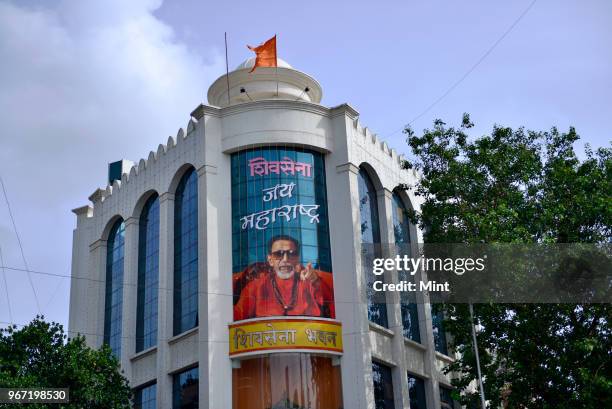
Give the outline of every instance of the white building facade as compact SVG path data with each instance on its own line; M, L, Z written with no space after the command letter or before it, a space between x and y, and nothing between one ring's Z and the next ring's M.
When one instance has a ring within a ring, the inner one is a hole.
M89 196L92 204L75 209L78 227L74 230L69 333L84 335L92 348L110 344L135 392L135 406L143 408L380 408L451 408L449 378L442 370L450 361L443 336L426 298L404 307L389 294L386 304L373 304L368 295L368 278L361 261L362 243L400 243L416 246L422 235L405 217L406 209L419 207L419 199L399 186L415 184L416 173L402 169L400 156L359 123L359 114L347 104L330 108L320 105L322 90L316 80L279 60L279 68L258 68L251 74L252 58L226 76L220 77L208 90L209 105L199 105L192 113L187 126L135 165L119 162L118 178ZM282 275L283 269L299 274L285 292L273 272Z

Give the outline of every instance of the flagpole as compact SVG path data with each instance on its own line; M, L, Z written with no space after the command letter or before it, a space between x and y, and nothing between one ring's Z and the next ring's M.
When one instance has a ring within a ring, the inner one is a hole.
M275 72L277 85L276 90L276 95L278 99L279 91L278 70L278 55L277 49L278 51L277 42L277 34L275 34Z
M227 38L227 32L225 32L225 49L226 69L226 73L227 89L228 107L230 104L230 94L229 75L228 55Z

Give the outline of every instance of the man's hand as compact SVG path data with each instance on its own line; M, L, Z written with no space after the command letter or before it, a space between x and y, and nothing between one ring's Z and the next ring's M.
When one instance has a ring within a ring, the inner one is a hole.
M318 274L317 274L315 269L312 267L312 263L309 262L305 268L301 265L297 265L296 269L300 274L300 279L303 281L309 280L312 283L316 282L319 278Z

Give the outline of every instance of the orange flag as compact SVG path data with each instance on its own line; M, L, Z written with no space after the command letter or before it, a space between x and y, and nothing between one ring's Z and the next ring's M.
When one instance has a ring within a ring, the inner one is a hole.
M258 67L277 67L276 35L262 44L256 47L252 47L247 45L248 48L256 53L256 58L255 63L253 67L249 73L254 71Z

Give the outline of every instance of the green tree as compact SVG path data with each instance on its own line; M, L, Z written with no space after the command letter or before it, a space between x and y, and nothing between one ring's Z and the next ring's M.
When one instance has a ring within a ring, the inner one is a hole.
M414 162L405 162L405 168L417 167L422 179L412 189L424 200L420 212L410 215L423 231L425 243L612 243L612 148L601 148L594 152L586 145L584 161L578 158L573 147L579 138L574 129L562 134L555 128L547 132L536 132L495 126L491 134L476 138L469 137L467 132L473 125L466 113L460 127L449 127L439 119L419 137L406 127L407 141L415 157ZM612 343L610 335L611 304L475 304L475 318L480 327L478 339L486 397L491 407L526 408L591 408L612 407ZM461 393L462 403L478 403L478 394L468 392L467 386L477 378L467 305L444 305L446 313L445 328L452 336L452 345L461 357L447 369L458 375L453 383Z
M37 317L32 322L20 329L14 326L0 330L0 387L11 388L44 387L69 388L70 404L29 404L30 408L105 408L130 408L131 391L127 379L119 372L119 364L106 344L99 350L92 349L87 346L83 337L67 339L62 326L56 323L46 323L43 317ZM13 407L14 405L0 405L0 407Z

